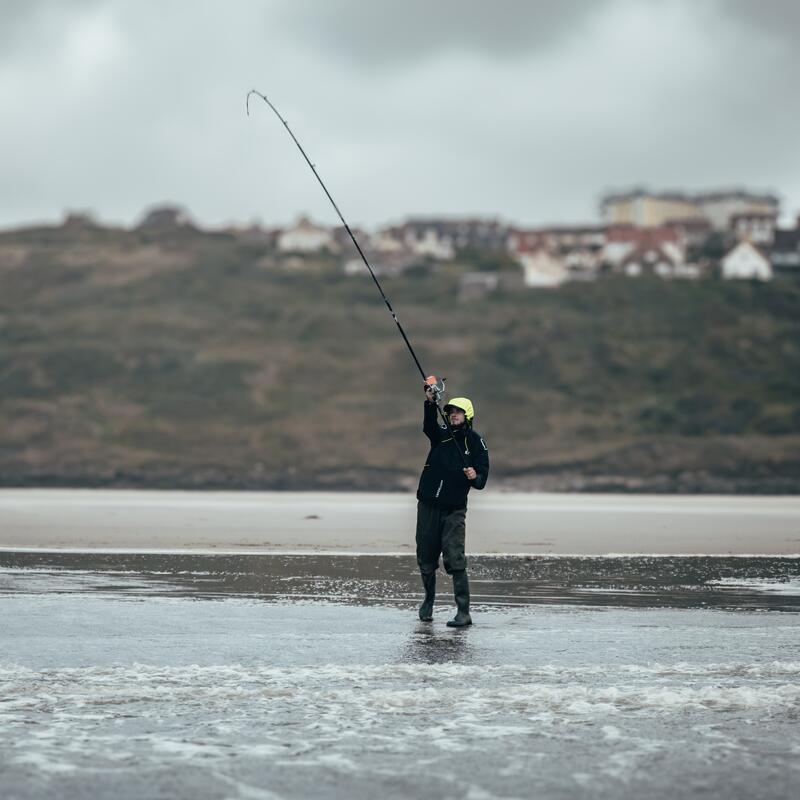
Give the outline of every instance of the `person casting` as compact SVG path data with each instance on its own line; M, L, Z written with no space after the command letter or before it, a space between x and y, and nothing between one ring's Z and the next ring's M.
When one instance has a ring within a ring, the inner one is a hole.
M420 478L417 494L416 554L425 594L418 613L421 621L432 621L437 569L441 555L445 571L452 576L457 613L446 625L453 627L464 627L472 624L469 607L470 598L465 549L465 526L468 494L471 488L481 490L486 486L489 470L488 449L483 438L472 427L474 409L470 399L463 397L455 398L443 407L452 432L438 422L435 398L430 386L426 385L423 431L430 441L430 449Z

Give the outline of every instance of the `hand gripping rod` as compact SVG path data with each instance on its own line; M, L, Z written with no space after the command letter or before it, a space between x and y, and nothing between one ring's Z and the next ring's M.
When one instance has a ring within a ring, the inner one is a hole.
M253 89L248 92L246 99L246 107L247 115L250 116L249 105L251 95L255 95L264 101L275 114L284 126L294 142L322 188L341 221L369 272L389 311L405 343L424 382L427 377L393 308L356 238L337 205L305 151L286 121L268 98L259 91ZM439 414L444 422L466 468L470 466L465 455L458 446L453 435L453 431L445 414L437 402L436 406Z

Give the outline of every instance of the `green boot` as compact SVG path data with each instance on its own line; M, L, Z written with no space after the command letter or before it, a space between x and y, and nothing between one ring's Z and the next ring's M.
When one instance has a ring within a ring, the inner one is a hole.
M436 572L428 574L424 573L421 574L423 585L425 592L425 598L419 609L419 620L428 622L433 620L433 608L435 595L436 577Z
M447 622L447 626L454 627L464 627L472 624L471 617L469 611L470 598L468 577L465 570L461 570L453 572L453 580L454 594L457 610L455 617Z

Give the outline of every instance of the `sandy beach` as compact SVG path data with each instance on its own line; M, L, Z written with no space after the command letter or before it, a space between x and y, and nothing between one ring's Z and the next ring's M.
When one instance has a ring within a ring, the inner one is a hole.
M107 549L255 552L413 553L416 500L412 495L369 493L235 493L154 491L9 489L0 491L0 548ZM526 554L658 554L795 555L800 553L800 499L793 497L756 497L485 493L470 497L467 543L469 553Z
M27 800L56 797L137 798L191 796L200 800L288 798L524 797L568 798L592 795L603 800L793 797L799 777L795 738L800 699L797 641L800 628L800 508L793 498L757 498L486 494L475 496L469 516L471 610L474 626L447 627L454 610L453 580L439 573L432 622L418 619L421 587L413 549L414 499L411 495L191 493L122 491L26 491L0 491L0 616L3 620L0 665L0 781L7 796ZM418 771L429 775L421 792Z

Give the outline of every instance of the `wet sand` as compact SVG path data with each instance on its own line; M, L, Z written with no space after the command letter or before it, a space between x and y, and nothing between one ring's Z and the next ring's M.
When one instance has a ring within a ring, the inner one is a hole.
M0 598L6 594L51 594L100 593L119 598L182 597L214 599L248 598L265 602L323 602L369 607L388 606L411 609L413 620L422 592L414 555L241 553L237 554L86 550L81 552L30 549L19 552L0 550ZM476 618L500 607L571 606L702 609L800 612L800 559L790 557L690 556L515 556L483 554L469 556L472 609ZM448 618L453 612L452 581L442 570L437 577L438 598L435 617Z
M0 491L0 548L172 550L226 552L413 553L416 499L412 495L368 493L264 493L9 489ZM466 547L471 554L663 554L800 555L800 497L756 497L486 493L471 494Z
M3 621L0 663L0 781L4 797L32 800L55 797L136 800L143 797L242 798L394 798L589 797L610 800L794 797L800 772L796 741L800 680L797 644L800 627L800 559L781 558L475 556L470 563L475 626L458 630L444 625L452 610L451 583L442 576L433 623L418 622L419 583L413 556L56 552L2 552L0 556L0 617Z

